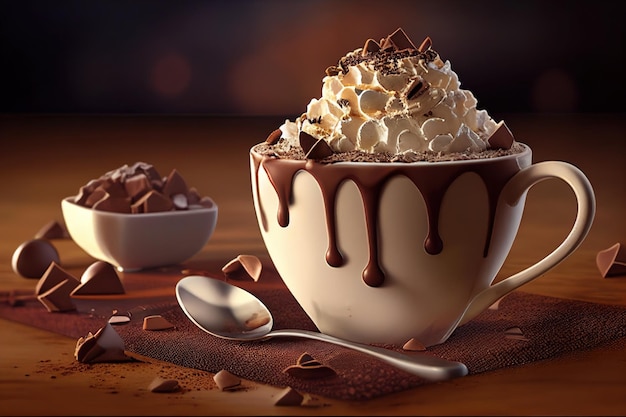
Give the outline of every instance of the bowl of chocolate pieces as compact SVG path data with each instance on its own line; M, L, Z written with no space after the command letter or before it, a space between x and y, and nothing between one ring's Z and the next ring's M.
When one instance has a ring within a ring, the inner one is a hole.
M136 271L181 263L198 253L206 244L214 231L217 221L218 207L210 197L200 195L195 187L189 187L181 174L175 168L166 176L161 176L153 165L143 162L137 162L132 165L124 165L91 180L81 187L76 195L64 198L61 203L63 217L69 234L76 244L91 256L114 265L120 271Z

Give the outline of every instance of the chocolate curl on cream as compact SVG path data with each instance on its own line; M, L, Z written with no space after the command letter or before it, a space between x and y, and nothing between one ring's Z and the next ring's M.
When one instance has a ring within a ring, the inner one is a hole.
M430 49L432 45L432 41L430 37L426 37L420 45L418 49L419 52L424 52L429 49Z

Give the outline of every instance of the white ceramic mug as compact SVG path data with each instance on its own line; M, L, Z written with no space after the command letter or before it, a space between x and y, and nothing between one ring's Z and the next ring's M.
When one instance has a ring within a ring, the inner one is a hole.
M250 156L253 200L262 236L275 267L290 291L321 332L363 343L403 343L414 337L426 347L444 342L457 327L479 314L504 295L548 271L572 253L581 243L590 229L595 214L595 197L589 180L578 168L566 162L550 161L533 164L531 149L524 144L522 153L494 158L438 162L395 163L345 162L330 164L263 157L251 149ZM550 177L566 181L576 195L578 212L570 233L558 247L539 262L512 276L493 284L512 246L521 221L527 192L535 184Z

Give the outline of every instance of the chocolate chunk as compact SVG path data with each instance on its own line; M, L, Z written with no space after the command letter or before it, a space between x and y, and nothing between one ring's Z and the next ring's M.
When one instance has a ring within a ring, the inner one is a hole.
M618 242L610 247L598 252L596 256L596 264L603 278L606 278L618 276L626 276L626 248Z
M322 364L307 353L303 353L298 359L296 364L290 366L283 370L283 372L288 374L293 377L303 379L315 379L332 377L336 375L335 370L327 366Z
M260 277L262 269L262 263L255 255L239 255L222 267L222 271L226 276L235 278L239 277L242 270L246 272L248 276L256 282Z
M106 181L99 187L103 190L109 195L113 197L127 197L127 193L124 186L121 182L117 181Z
M306 132L302 131L300 131L299 136L299 143L305 154L312 148L317 141L318 139L314 137Z
M158 330L166 330L174 328L174 325L166 319L160 315L152 315L144 317L143 323L143 330L157 331Z
M219 389L223 391L230 390L238 388L241 384L241 379L228 371L223 369L214 375L213 378L217 385Z
M22 243L14 252L12 258L12 268L15 273L25 278L41 278L52 262L59 264L60 260L57 249L46 239L34 239Z
M44 293L62 282L67 281L74 284L74 288L80 284L79 280L59 266L56 262L51 262L49 266L41 277L37 283L35 290L35 295L40 295Z
M72 291L72 295L120 294L124 294L125 290L116 271L114 266L104 261L96 261L89 266L83 273L80 280L81 284Z
M91 192L86 198L84 204L87 207L92 207L99 201L107 197L108 195L107 193L102 186L99 186Z
M175 392L180 390L181 388L178 381L174 379L166 379L159 377L155 377L149 385L148 390L152 392Z
M71 298L71 293L76 286L75 280L71 279L66 279L44 292L38 295L37 298L46 308L50 312L60 312L77 310Z
M399 51L409 49L413 50L417 49L410 39L407 35L402 28L399 28L386 38L386 43L388 42L392 45L394 49ZM381 49L387 49L384 45Z
M426 347L419 340L415 338L412 338L406 342L403 346L402 348L405 350L412 351L425 351Z
M158 212L169 211L173 209L173 204L171 200L161 193L157 191L153 190L148 193L142 197L135 203L131 207L131 213L145 213Z
M188 188L186 183L184 179L176 169L173 169L168 176L165 181L163 186L162 193L166 196L170 197L176 194L188 194Z
M149 179L146 175L142 173L127 178L124 185L126 192L130 198L136 201L139 198L144 195L152 189L152 185Z
M291 387L287 387L282 390L278 397L277 401L275 403L276 406L298 406L302 403L304 396L296 390Z
M488 141L490 148L495 149L510 149L514 141L514 138L511 132L503 121L498 124L496 129L493 134L489 137Z
M117 362L131 361L134 359L124 354L125 346L123 340L111 325L107 323L104 327L100 328L94 335L90 331L87 336L79 338L76 345L74 355L79 362L86 363Z
M65 225L55 220L52 220L46 224L35 234L35 238L54 239L64 239L69 238L69 235Z
M131 319L129 316L125 315L113 315L108 319L108 323L112 325L118 325L125 324L129 323Z
M128 197L122 197L118 196L116 197L106 194L105 196L94 204L93 203L92 209L97 210L120 213L131 213L131 209L130 200Z
M299 135L300 145L304 151L306 159L322 159L326 157L330 156L334 153L327 142L323 139L318 139L307 133L302 130Z

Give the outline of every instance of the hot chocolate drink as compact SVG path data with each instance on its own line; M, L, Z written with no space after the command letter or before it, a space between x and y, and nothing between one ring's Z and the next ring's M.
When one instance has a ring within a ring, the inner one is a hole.
M250 151L252 189L258 221L270 256L287 286L321 331L365 343L402 343L412 338L427 346L445 341L457 325L472 318L499 297L546 271L571 253L584 238L593 218L593 193L587 179L577 168L559 161L532 165L530 147L515 140L503 121L496 122L483 110L478 110L474 94L462 88L449 62L442 60L427 37L417 48L401 29L377 42L369 38L364 46L346 54L337 65L327 68L320 99L311 99L306 112L294 121L288 120ZM531 268L505 280L506 284L491 285L511 247L520 222L527 190L536 182L552 176L566 181L578 195L579 213L573 231L559 248Z

